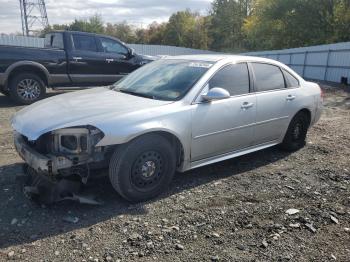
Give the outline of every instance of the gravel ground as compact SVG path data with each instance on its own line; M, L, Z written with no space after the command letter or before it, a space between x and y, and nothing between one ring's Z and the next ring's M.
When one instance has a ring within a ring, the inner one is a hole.
M290 155L273 148L191 171L184 174L178 174L166 193L155 200L133 206L115 194L106 177L91 181L84 192L97 196L104 202L101 206L82 205L72 202L62 202L48 207L39 205L27 200L21 192L18 176L22 175L20 159L14 150L9 118L22 107L15 107L5 96L0 96L0 261L12 260L27 261L215 261L350 261L350 94L339 89L330 89L325 86L325 110L320 122L309 131L306 147ZM75 218L70 223L64 218Z

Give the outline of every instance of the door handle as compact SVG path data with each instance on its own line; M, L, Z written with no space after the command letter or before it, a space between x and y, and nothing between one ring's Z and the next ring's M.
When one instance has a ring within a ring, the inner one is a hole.
M106 61L108 63L110 63L114 61L114 59L107 58Z
M245 102L241 105L242 110L243 109L248 109L252 107L253 107L254 104L253 103Z
M77 62L80 60L82 60L82 57L72 57L74 61L75 60Z
M296 97L297 96L289 95L288 95L286 99L287 101L291 101L295 99Z

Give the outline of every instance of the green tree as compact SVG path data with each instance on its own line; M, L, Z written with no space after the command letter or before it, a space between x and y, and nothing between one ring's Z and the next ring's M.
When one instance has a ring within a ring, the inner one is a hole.
M193 27L195 23L195 15L190 12L190 9L185 11L180 11L174 14L170 17L169 21L166 26L165 32L164 39L165 44L169 45L178 46L187 46L187 47L191 45L191 35Z
M102 33L104 32L104 28L103 21L101 17L101 16L96 14L88 19L89 20L79 20L75 19L74 22L69 25L69 30L75 31L79 31L95 33Z
M46 33L47 33L58 30L67 30L69 29L69 25L65 25L63 24L61 25L57 24L53 24L55 25L50 25L43 30L39 33L39 37L44 37Z
M107 23L106 27L105 28L104 33L108 35L113 36L127 43L132 43L136 41L136 36L135 31L131 25L127 24L126 20L125 22L113 24Z
M336 3L334 10L334 24L333 22L334 30L334 34L332 40L333 41L337 42L342 41L350 41L350 1L348 0L341 0Z
M228 51L244 50L245 38L242 28L244 21L250 13L252 2L252 0L215 0L212 4L212 8L210 13L211 17L211 23L209 31L209 34L212 40L211 48L215 50Z
M211 24L211 17L207 16L199 16L196 18L196 22L192 30L192 39L191 48L201 49L206 50L210 48L212 41L209 34L209 28Z
M247 37L247 45L249 49L276 49L296 47L330 43L334 41L340 41L343 39L349 39L349 37L340 38L343 34L349 36L349 21L346 15L349 11L349 5L343 0L256 0L253 9L252 14L247 18L243 27L245 33Z

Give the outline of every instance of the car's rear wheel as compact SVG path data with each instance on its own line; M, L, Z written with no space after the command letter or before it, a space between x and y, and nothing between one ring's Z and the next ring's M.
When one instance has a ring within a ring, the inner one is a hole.
M117 148L110 160L109 175L111 183L115 190L124 198L132 202L144 201L152 198L160 194L168 185L171 181L174 175L176 167L176 162L175 151L168 140L162 136L157 134L151 134L139 137L127 144Z
M293 118L290 123L286 133L283 141L281 144L281 148L287 151L295 151L303 147L305 144L306 137L309 126L309 120L307 114L303 112L298 112Z
M31 104L43 98L45 94L46 90L45 84L40 77L34 74L28 73L23 73L18 75L17 75L11 80L10 84L10 88L9 92L11 97L16 103L23 104L28 105L26 104Z

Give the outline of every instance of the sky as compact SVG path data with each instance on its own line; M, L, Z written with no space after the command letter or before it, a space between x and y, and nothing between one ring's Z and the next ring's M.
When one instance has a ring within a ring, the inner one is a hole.
M190 8L193 11L197 11L203 14L207 13L210 7L211 0L45 0L49 23L52 24L63 24L72 22L75 18L80 19L85 19L95 14L101 15L105 23L116 23L125 21L138 27L145 27L149 24L154 21L160 22L167 21L169 17L172 13ZM14 33L21 32L21 24L19 0L0 0L0 33Z

